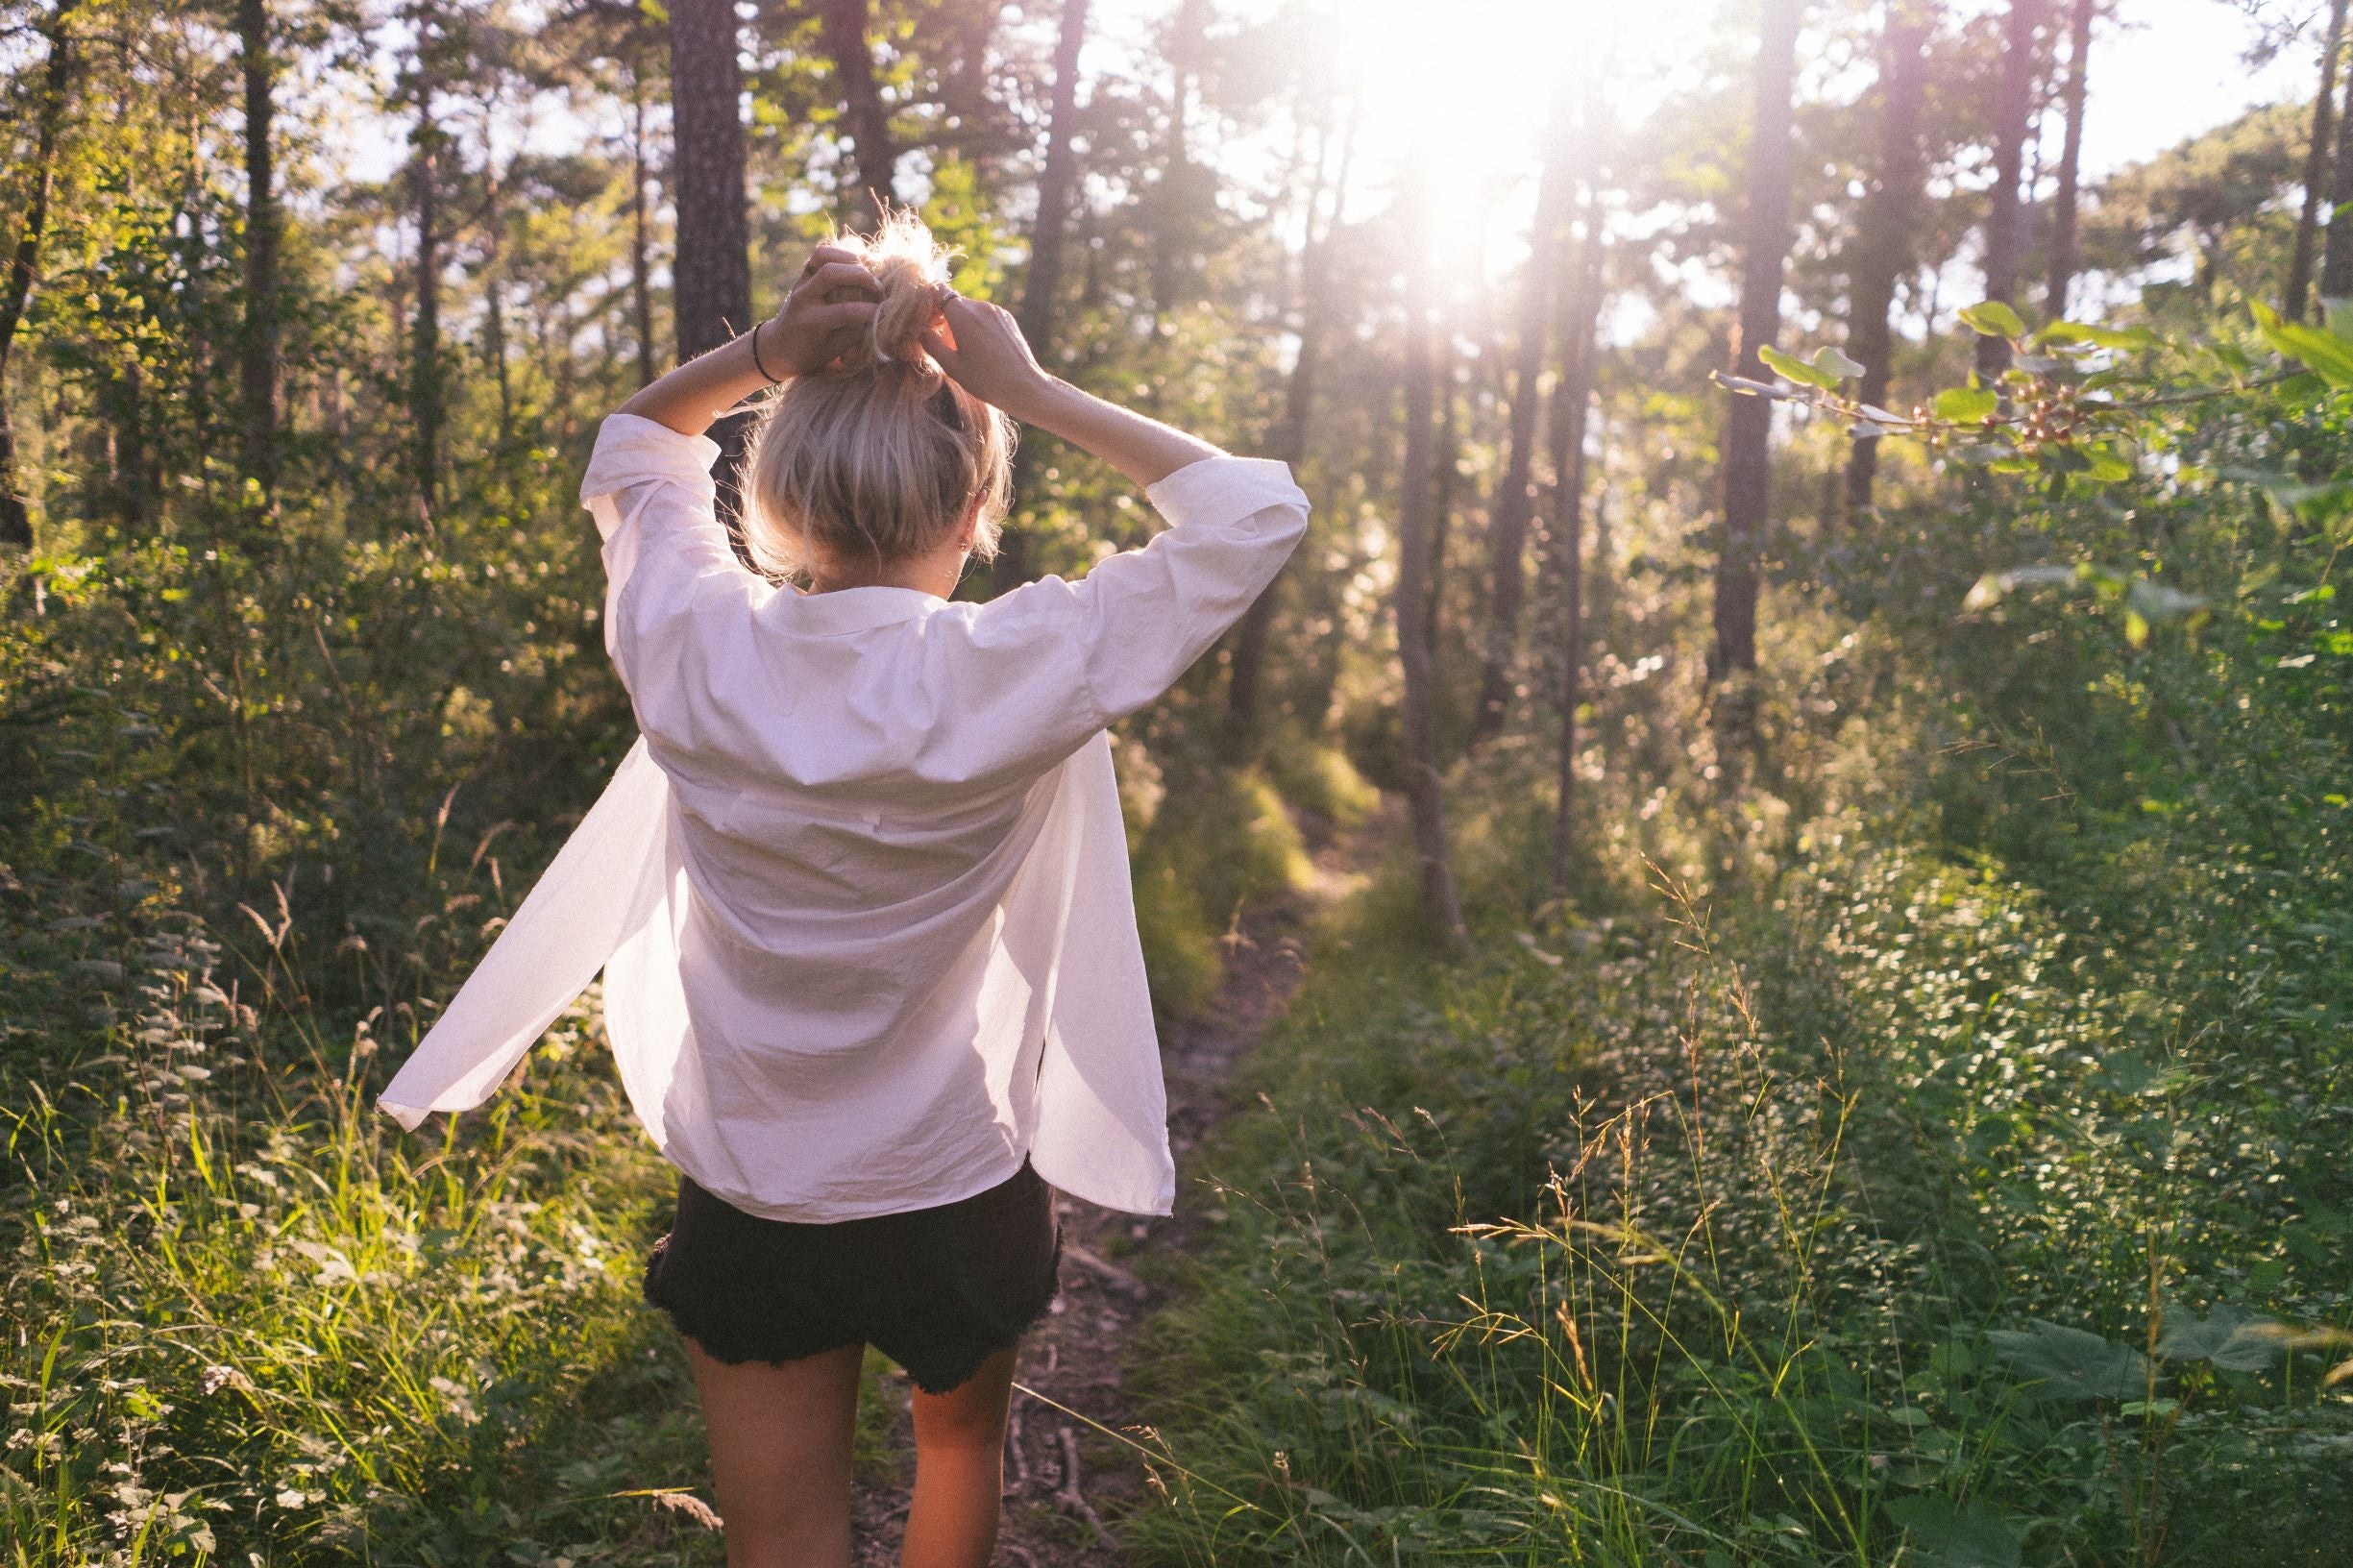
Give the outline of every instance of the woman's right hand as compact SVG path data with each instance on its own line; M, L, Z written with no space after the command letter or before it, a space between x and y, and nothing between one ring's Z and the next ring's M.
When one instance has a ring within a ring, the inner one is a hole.
M926 350L951 379L971 395L1001 409L1018 421L1030 422L1056 383L1040 365L1012 314L993 304L949 294L922 341Z

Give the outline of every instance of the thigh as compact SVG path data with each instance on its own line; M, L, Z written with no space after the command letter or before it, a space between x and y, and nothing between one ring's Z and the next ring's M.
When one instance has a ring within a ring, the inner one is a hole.
M703 1409L719 1510L724 1522L730 1568L845 1568L849 1561L849 1513L852 1440L864 1346L850 1345L777 1364L758 1361L730 1364L715 1360L689 1338L688 1352Z
M915 1389L911 1399L914 1431L919 1453L961 1449L996 1453L1003 1443L1017 1346L1009 1345L988 1356L973 1373L950 1390L936 1394Z

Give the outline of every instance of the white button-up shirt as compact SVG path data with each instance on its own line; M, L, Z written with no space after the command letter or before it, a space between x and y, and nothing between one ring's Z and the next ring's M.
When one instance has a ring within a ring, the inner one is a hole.
M1305 531L1307 503L1282 463L1222 456L1191 463L1145 492L1172 527L1142 549L1110 556L1075 582L1048 576L980 605L881 585L809 595L774 587L740 565L714 512L713 442L618 414L602 425L581 493L604 538L606 640L643 731L606 790L379 1103L404 1125L481 1103L601 968L606 1028L634 1114L673 1164L736 1208L781 1220L826 1222L948 1203L1004 1181L1028 1158L1056 1188L1116 1210L1164 1214L1174 1200L1164 1090L1106 726L1162 694L1263 590Z

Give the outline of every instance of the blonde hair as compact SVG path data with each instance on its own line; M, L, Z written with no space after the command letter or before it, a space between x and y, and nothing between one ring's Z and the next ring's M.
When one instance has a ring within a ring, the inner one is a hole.
M883 288L870 332L833 367L791 379L767 404L748 439L746 455L745 540L755 564L774 576L805 576L818 561L884 566L925 552L973 516L973 553L992 559L1010 499L1013 428L1006 416L950 380L920 344L947 289L949 256L914 212L887 208L873 235L839 234L830 242L856 253Z

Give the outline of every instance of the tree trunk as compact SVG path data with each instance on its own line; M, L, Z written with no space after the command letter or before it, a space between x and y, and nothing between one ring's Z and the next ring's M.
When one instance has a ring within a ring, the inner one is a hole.
M1438 425L1434 461L1434 489L1425 635L1434 661L1442 648L1443 603L1460 459L1459 402L1458 370L1451 341L1437 349Z
M671 0L670 31L674 135L672 184L676 225L673 269L675 355L682 363L723 345L751 326L745 134L740 107L744 88L734 0ZM742 452L746 420L737 416L717 422L709 433L723 450L714 469L723 516L734 516L735 471Z
M2320 213L2340 183L2331 167L2332 135L2336 113L2336 86L2343 33L2348 12L2347 0L2332 0L2321 51L2319 86L2314 104L2311 134L2303 174L2305 191L2294 233L2289 271L2283 293L2282 314L2295 321L2304 316L2319 245ZM2341 227L2331 213L2330 252L2353 249L2338 242L2337 230ZM2325 279L2321 292L2330 293Z
M1160 329L1188 297L1192 282L1192 256L1198 242L1198 219L1203 203L1213 205L1213 195L1190 155L1191 123L1200 60L1205 51L1205 33L1210 17L1209 0L1178 0L1164 51L1170 73L1168 144L1161 178L1151 191L1147 221L1154 239L1148 267L1155 329Z
M1053 368L1058 298L1064 270L1066 232L1076 184L1077 160L1071 144L1076 125L1078 64L1088 23L1089 0L1065 0L1054 59L1054 79L1046 151L1039 184L1037 212L1020 312L1022 331L1042 364Z
M1071 144L1077 119L1078 62L1087 28L1089 0L1065 0L1054 59L1055 73L1045 156L1038 185L1038 204L1019 315L1023 334L1042 366L1058 369L1055 341L1067 229L1077 177L1076 156ZM1005 528L990 573L993 592L1005 592L1027 580L1031 572L1027 534L1019 526ZM1013 488L1017 509L1033 498L1040 446L1035 441L1017 444L1014 460Z
M278 286L281 218L273 179L274 87L278 68L271 48L266 0L239 0L236 22L242 71L244 115L243 147L247 188L240 378L243 467L267 491L275 487L278 462L277 434L280 347Z
M2004 42L1994 132L1995 176L1989 198L1984 255L1985 299L2015 305L2023 248L2024 217L2022 183L2024 150L2033 110L2036 43L2044 0L2011 0L2002 30ZM2010 350L2007 339L1982 334L1976 338L1975 364L1980 375L1989 380L2009 367Z
M1559 249L1567 243L1562 216L1569 181L1569 114L1564 103L1556 103L1554 132L1541 173L1521 305L1508 419L1507 469L1499 485L1488 528L1490 584L1487 615L1480 631L1483 645L1481 683L1467 747L1474 750L1500 734L1507 718L1525 595L1525 547L1534 505L1532 459L1542 398L1539 394L1553 298L1557 286Z
M2067 320L2068 300L2078 260L2078 220L2080 162L2086 103L2088 56L2098 0L2071 0L2068 77L2064 90L2065 132L2054 202L2045 309L2050 320Z
M1779 325L1779 298L1789 235L1795 55L1802 0L1764 0L1742 234L1743 277L1731 374L1753 380L1770 380L1757 351L1773 342ZM1774 404L1763 397L1730 396L1722 447L1724 536L1715 582L1710 676L1718 681L1756 668L1757 552L1769 517L1770 440Z
M1342 136L1336 173L1327 187L1321 176L1322 149L1318 150L1318 187L1311 192L1307 232L1299 267L1299 340L1293 365L1286 381L1283 411L1270 437L1266 454L1297 468L1307 454L1330 314L1325 289L1332 233L1339 223L1351 175L1359 120L1353 103ZM1254 760L1263 733L1263 675L1272 623L1288 572L1288 563L1243 615L1237 630L1229 671L1226 746L1230 755L1240 761ZM1331 210L1318 229L1318 214L1328 189L1331 193Z
M1465 946L1467 938L1452 871L1435 748L1434 659L1427 632L1431 569L1433 484L1433 405L1435 377L1430 317L1432 292L1426 250L1418 221L1408 227L1417 253L1409 268L1404 350L1405 435L1399 515L1399 563L1392 608L1404 683L1401 742L1425 921L1437 943L1450 953ZM1409 200L1416 216L1426 208L1417 191Z
M2333 218L2326 227L2320 282L2320 295L2330 300L2353 297L2353 216L2344 213L2348 204L2353 204L2353 68L2340 72L2344 81L2343 95L2336 115L2337 144L2328 198Z
M422 83L417 91L418 124L412 135L414 150L410 171L418 234L416 265L416 301L412 331L409 398L413 432L412 462L414 483L426 517L437 513L444 398L439 312L441 254L439 156L441 134L430 113L430 86Z
M511 447L514 430L514 404L512 380L507 358L506 323L502 293L505 271L503 254L504 238L501 183L492 137L490 113L485 112L483 130L485 199L484 209L485 253L478 282L484 305L485 355L493 370L498 398L497 450L502 456Z
M633 66L630 72L631 124L631 214L630 288L633 324L636 339L636 362L639 386L649 385L656 378L650 278L650 242L649 163L645 136L645 93L641 75Z
M848 201L848 221L860 228L871 226L874 199L895 200L895 180L899 152L892 140L889 112L876 83L868 34L869 0L821 0L821 29L823 44L833 63L846 129L850 139L851 162L843 185Z
M8 372L15 340L39 270L39 254L45 237L58 149L76 61L69 23L81 0L62 0L40 29L49 47L37 101L33 168L27 170L29 192L4 282L0 282L0 544L29 549L34 542L27 498L19 492L13 428L7 392Z
M1560 727L1556 762L1556 808L1550 856L1550 892L1555 898L1567 895L1570 850L1574 836L1575 761L1578 746L1577 711L1581 701L1582 660L1585 647L1583 502L1586 486L1586 428L1595 383L1605 252L1598 206L1588 207L1588 231L1575 274L1575 290L1563 310L1563 374L1549 425L1555 478L1550 541L1560 602L1558 698Z
M1879 69L1878 161L1874 184L1863 200L1857 219L1856 257L1849 278L1848 353L1863 367L1857 395L1864 404L1885 406L1892 380L1893 334L1890 320L1898 280L1910 264L1912 219L1924 187L1918 115L1926 79L1925 46L1931 33L1931 15L1924 0L1894 0L1883 30ZM1873 504L1878 441L1859 438L1851 444L1846 475L1845 516L1859 519Z

